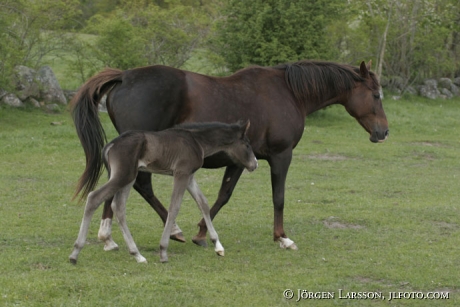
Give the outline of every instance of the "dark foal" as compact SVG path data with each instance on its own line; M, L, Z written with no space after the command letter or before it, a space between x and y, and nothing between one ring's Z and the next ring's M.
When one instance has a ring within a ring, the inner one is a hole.
M89 193L79 234L70 257L70 262L76 264L78 256L85 243L92 216L101 203L109 199L113 198L111 206L117 217L122 232L130 253L134 256L138 263L148 261L141 255L132 237L126 223L126 201L139 171L174 176L174 185L167 219L160 244L160 262L168 262L167 249L172 228L178 213L185 190L187 189L197 203L201 211L217 254L223 257L224 249L220 242L211 220L209 207L206 198L200 190L194 178L194 173L202 167L204 158L222 151L236 164L251 171L257 169L257 160L253 152L246 134L249 127L249 122L243 125L237 124L211 123L185 124L159 132L129 131L120 135L105 146L103 150L103 160L109 174L109 181L97 190ZM87 167L79 183L80 190L84 187L92 191L103 168Z

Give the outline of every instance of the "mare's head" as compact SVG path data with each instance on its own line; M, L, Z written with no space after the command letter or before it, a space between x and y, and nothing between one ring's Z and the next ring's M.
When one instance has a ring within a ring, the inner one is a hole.
M370 135L370 141L375 142L384 142L388 136L389 132L387 119L382 104L380 90L380 86L375 74L370 71L371 61L366 65L363 61L360 66L356 71L361 77L363 81L361 82L356 82L355 86L351 91L347 98L342 103L350 115L354 117Z
M247 136L247 132L250 126L249 119L245 124L238 123L236 131L236 137L225 152L231 158L233 162L244 167L251 172L255 170L258 166L258 163Z
M366 65L363 61L359 68L347 65L330 62L310 61L305 60L295 63L277 66L281 69L285 69L285 80L291 90L299 102L304 103L307 115L328 105L338 103L344 105L349 114L354 117L369 134L371 142L382 142L388 137L388 123L382 105L380 94L380 86L376 76L370 69L371 61Z

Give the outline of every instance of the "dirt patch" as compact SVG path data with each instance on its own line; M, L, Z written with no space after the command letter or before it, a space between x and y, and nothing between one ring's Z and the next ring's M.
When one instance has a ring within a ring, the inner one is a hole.
M365 228L364 226L360 225L344 223L340 222L336 217L329 217L329 218L323 221L323 223L327 228L332 229L361 229Z
M316 155L307 155L306 158L311 159L319 160L336 161L341 161L349 159L348 157L340 155L324 154L318 154Z
M421 141L423 142L414 142L410 144L420 146L437 147L446 147L445 145L439 142L425 141Z

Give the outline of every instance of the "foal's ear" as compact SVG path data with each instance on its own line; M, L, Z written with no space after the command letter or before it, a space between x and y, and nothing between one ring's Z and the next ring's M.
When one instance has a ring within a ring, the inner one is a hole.
M369 76L369 73L372 62L371 59L366 66L364 61L361 62L360 67L360 71L361 77L366 78L370 77Z
M247 133L248 132L250 125L250 123L249 118L246 122L241 125L241 131L243 131L242 136L243 138Z

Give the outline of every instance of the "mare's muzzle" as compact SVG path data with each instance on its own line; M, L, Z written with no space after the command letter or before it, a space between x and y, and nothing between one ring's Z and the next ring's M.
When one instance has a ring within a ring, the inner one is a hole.
M370 137L370 141L374 143L380 142L380 143L385 141L388 138L389 134L389 129L385 129L387 130L375 130L371 133Z

